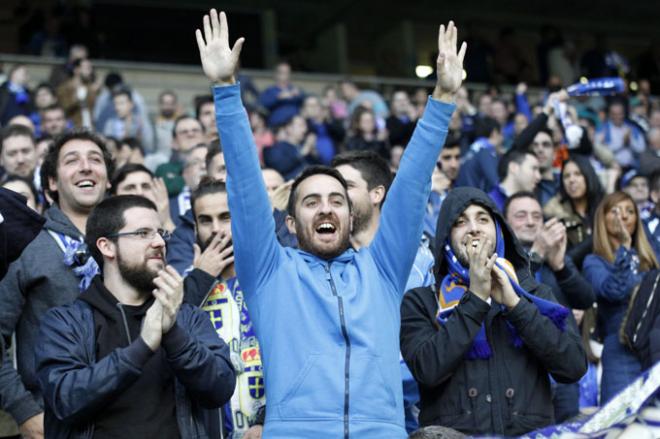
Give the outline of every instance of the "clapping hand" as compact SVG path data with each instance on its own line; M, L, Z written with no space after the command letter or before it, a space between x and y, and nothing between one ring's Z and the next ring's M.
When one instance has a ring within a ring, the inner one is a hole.
M459 89L461 85L463 77L463 60L465 56L467 46L464 41L457 53L457 29L451 20L445 29L444 25L440 26L438 38L437 79L436 87L433 93L433 98L446 102L453 102L455 94Z
M153 281L157 288L152 292L157 300L153 303L159 302L162 307L162 333L165 334L171 329L174 324L183 299L183 279L173 267L169 265L159 272L157 277Z
M485 301L490 297L492 284L491 275L497 256L495 253L488 255L488 251L491 247L490 239L484 238L479 240L467 235L462 243L464 250L468 257L469 263L470 291Z
M235 74L238 67L240 53L245 39L241 37L234 44L233 48L229 46L228 27L225 12L220 12L219 16L215 9L211 9L209 15L204 15L203 22L204 33L198 29L196 31L196 37L203 69L205 74L209 80L218 85L229 85L235 83Z

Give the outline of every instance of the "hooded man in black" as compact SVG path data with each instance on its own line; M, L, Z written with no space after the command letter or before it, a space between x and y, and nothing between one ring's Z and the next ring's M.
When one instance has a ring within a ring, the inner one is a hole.
M421 399L420 426L441 425L469 434L519 435L553 423L553 411L549 375L559 382L575 382L585 373L587 365L586 356L577 333L564 322L569 311L559 305L548 288L537 283L530 273L526 254L488 196L478 189L463 187L452 190L443 204L438 221L435 246L437 289L420 288L409 291L404 298L401 310L401 353L419 385Z

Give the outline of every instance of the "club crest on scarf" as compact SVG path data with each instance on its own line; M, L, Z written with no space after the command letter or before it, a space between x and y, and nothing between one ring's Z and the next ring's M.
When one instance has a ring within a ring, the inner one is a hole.
M452 249L448 238L444 246L444 256L448 266L448 273L443 279L440 286L438 296L439 309L436 318L444 326L463 296L468 290L470 285L469 268L463 267ZM549 318L559 330L564 331L568 314L568 309L560 305L538 297L527 292L519 284L513 265L505 257L505 246L504 239L499 222L495 219L496 233L496 247L495 251L498 256L495 264L506 273L515 291L521 298L530 300L539 310L541 314ZM472 346L466 355L467 360L486 359L492 357L492 348L488 342L484 325L483 323L475 338ZM520 348L523 344L522 340L513 326L507 320L507 325L511 338L511 342L516 348ZM507 307L498 304L504 312Z

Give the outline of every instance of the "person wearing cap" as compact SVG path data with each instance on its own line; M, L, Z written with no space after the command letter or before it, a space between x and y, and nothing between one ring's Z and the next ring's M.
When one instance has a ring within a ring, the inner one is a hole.
M436 287L417 288L406 293L401 308L400 346L403 357L418 383L420 391L420 426L442 425L470 435L497 435L516 436L554 423L550 377L561 383L577 382L587 370L586 355L577 332L566 321L569 310L558 303L548 287L537 282L530 272L527 254L488 195L476 188L460 187L451 191L442 206L436 233Z

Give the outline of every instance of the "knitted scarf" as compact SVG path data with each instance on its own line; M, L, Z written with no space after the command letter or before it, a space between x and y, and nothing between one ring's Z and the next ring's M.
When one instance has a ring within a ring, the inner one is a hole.
M444 256L449 268L449 272L442 281L439 290L439 311L436 318L441 325L445 324L462 297L467 291L470 284L469 269L462 266L452 249L448 238L444 247ZM515 291L521 298L530 300L539 310L541 314L547 317L563 332L565 328L568 309L556 303L540 298L525 291L518 283L513 265L505 257L505 247L503 235L499 224L496 220L496 252L498 256L495 265L506 273ZM474 339L472 346L466 355L468 360L487 359L492 356L492 349L487 339L484 323ZM507 321L507 325L513 346L517 348L521 347L523 342L513 325ZM505 311L506 307L502 305L498 305Z

